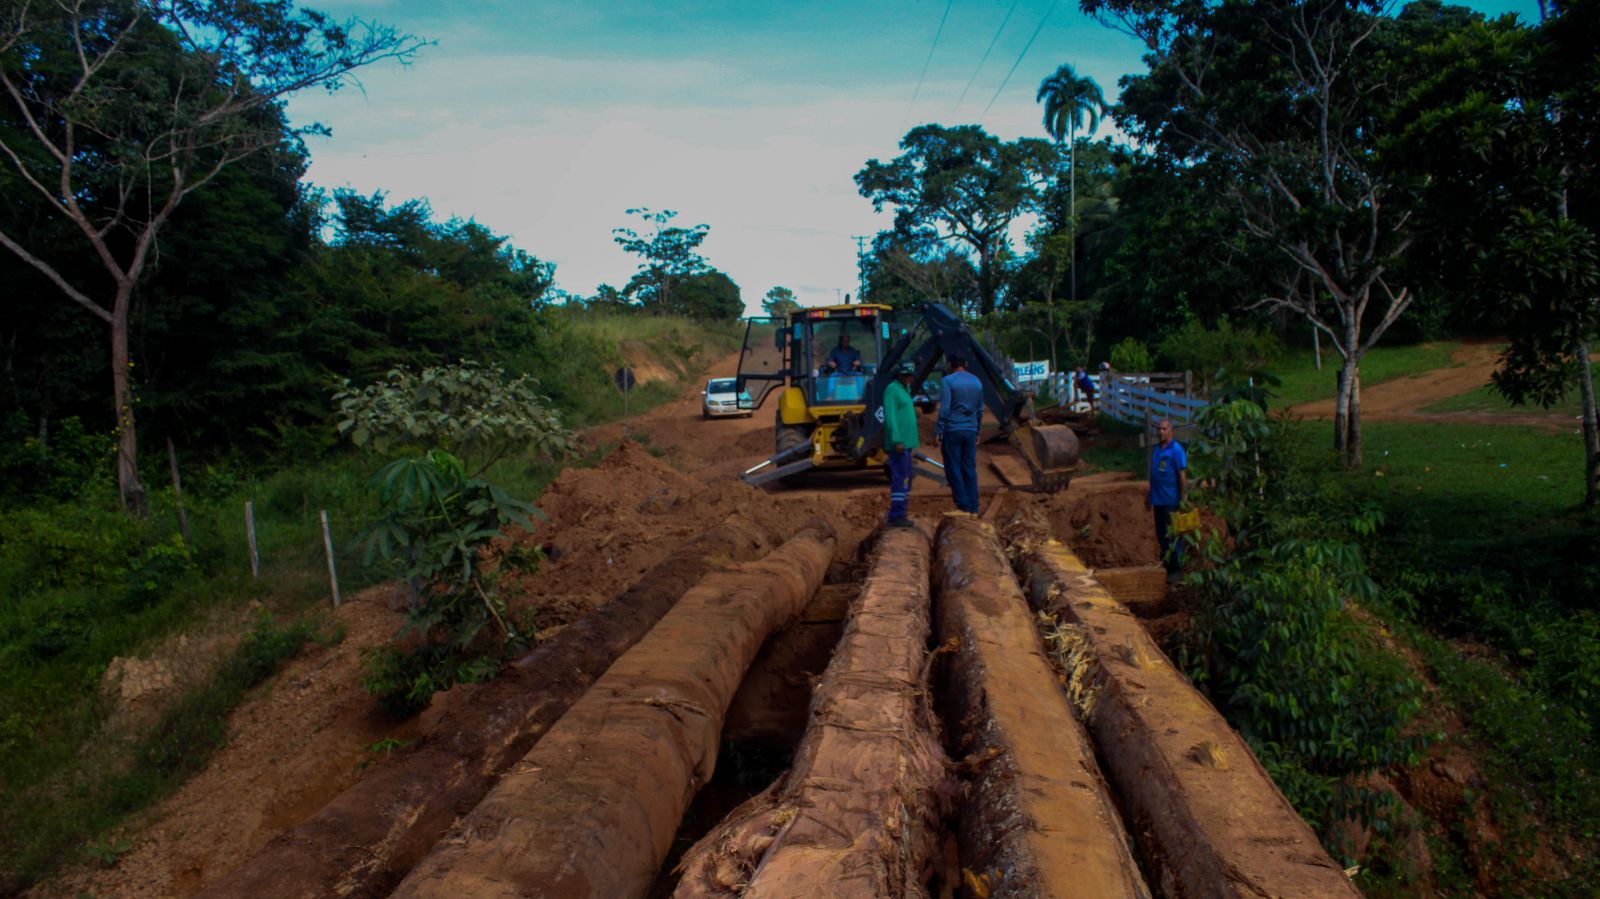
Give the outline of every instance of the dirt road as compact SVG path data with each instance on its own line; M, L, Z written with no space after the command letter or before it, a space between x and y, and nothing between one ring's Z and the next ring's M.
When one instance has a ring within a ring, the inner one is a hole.
M538 501L549 519L517 540L544 545L549 555L536 573L508 586L511 607L538 622L540 647L493 682L450 690L413 722L385 721L359 687L361 650L385 641L401 621L394 588L369 589L333 614L349 631L342 644L311 650L231 718L228 744L202 773L124 834L132 845L113 870L82 868L36 890L38 896L345 895L670 895L678 886L671 859L744 802L741 846L699 846L695 895L733 895L773 844L798 853L771 875L805 889L811 834L839 833L844 822L814 817L830 806L898 854L867 853L882 862L870 882L896 884L895 894L1047 895L1056 876L1071 882L1081 841L1051 817L1059 803L1012 802L1003 785L1074 792L1107 780L1095 761L1111 731L1070 701L1035 629L1035 615L1008 562L1046 543L1083 570L1160 571L1142 484L1118 477L1084 477L1062 495L1008 493L986 462L1006 445L980 446L980 480L987 517L1026 515L1033 528L1004 540L990 521L948 518L949 493L920 479L912 488L917 537L882 539L888 492L881 472L814 476L804 489L750 489L736 475L772 452L771 406L750 418L703 421L697 386L676 402L585 435L592 445L618 445L594 467L566 470ZM1104 883L1082 884L1082 895L1145 895L1130 853L1161 861L1162 894L1229 896L1264 868L1251 854L1265 852L1325 886L1295 882L1285 895L1354 896L1307 829L1242 836L1224 845L1151 845L1149 828L1125 831L1109 798L1079 836L1102 846ZM1288 807L1254 761L1207 767L1188 755L1159 758L1177 796L1199 775L1218 796L1260 793L1265 803ZM594 622L677 572L693 571L700 581L598 657ZM1074 684L1091 684L1127 662L1126 647L1087 643L1075 658ZM557 853L544 861L510 845L555 846L538 828L585 846L615 846L628 855ZM1226 730L1217 713L1191 690L1171 720ZM1076 714L1087 722L1074 763L1062 769L1051 748ZM926 634L929 601L954 642L924 658ZM865 773L854 745L867 733L893 733ZM560 820L541 816L550 789L567 796ZM801 751L794 773L751 774ZM578 659L588 669L539 670L543 658ZM428 784L447 779L449 802L432 806ZM925 560L935 541L939 564L906 564L913 545ZM750 819L748 810L766 785L769 813ZM843 792L861 801L841 805L804 798ZM968 757L948 766L936 758L939 745ZM626 786L650 765L673 772ZM1153 671L1153 643L1133 660ZM831 860L857 871L841 843ZM862 606L876 608L876 625L856 620ZM492 858L504 875L487 875L481 858ZM708 374L732 375L732 358ZM1067 588L1040 587L1046 601Z
M1384 382L1361 390L1359 411L1363 421L1396 421L1422 423L1521 425L1556 430L1574 427L1571 417L1555 413L1480 411L1427 412L1426 407L1487 385L1498 363L1499 345L1486 343L1466 343L1452 354L1453 366ZM1335 411L1335 400L1327 399L1294 406L1289 412L1302 417L1332 419Z

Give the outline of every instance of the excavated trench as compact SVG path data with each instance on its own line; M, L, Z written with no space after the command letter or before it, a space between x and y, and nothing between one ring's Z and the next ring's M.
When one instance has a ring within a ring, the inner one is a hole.
M1141 621L1172 613L1147 523L1132 484L1101 484L1070 500L1012 494L991 498L982 521L913 511L919 527L877 531L852 552L823 520L802 527L781 544L709 530L600 611L644 608L638 615L588 616L549 655L565 670L524 663L490 712L466 713L427 760L360 784L208 890L207 895L718 897L1323 897L1359 895L1237 736L1166 658ZM565 643L590 645L585 628L611 634L586 669L557 654Z

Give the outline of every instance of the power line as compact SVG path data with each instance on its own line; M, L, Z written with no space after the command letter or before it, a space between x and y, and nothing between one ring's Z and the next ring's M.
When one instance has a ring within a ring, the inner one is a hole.
M1054 0L1047 10L1035 31L1029 39L1005 78L980 117L980 122L994 104L1038 36L1041 32L1049 17L1059 3L1059 0Z
M954 0L948 0L947 5L935 35L923 69L911 101L901 123L902 127L909 117L919 95L934 54L951 10Z
M990 43L983 54L952 112L958 110L978 76L984 64L989 57L998 40L1021 1L1022 0L1013 0L1011 5Z

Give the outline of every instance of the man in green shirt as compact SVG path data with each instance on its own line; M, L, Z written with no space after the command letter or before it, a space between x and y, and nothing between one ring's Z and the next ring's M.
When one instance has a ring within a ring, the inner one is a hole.
M884 441L890 485L890 498L888 521L889 527L910 527L914 526L907 516L914 450L919 446L916 414L909 387L916 371L912 362L902 362L896 373L897 377L885 390L883 402L884 424Z

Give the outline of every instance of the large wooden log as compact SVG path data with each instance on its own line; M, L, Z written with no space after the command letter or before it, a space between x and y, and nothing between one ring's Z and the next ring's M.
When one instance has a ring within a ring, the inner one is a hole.
M1095 759L1088 736L1075 717L1045 654L1029 608L990 523L951 517L938 531L935 579L939 639L960 644L946 673L947 725L960 736L957 748L978 769L960 813L957 833L964 875L975 893L996 897L1148 898L1150 894L1131 851L1128 838Z
M1019 549L1018 567L1033 606L1067 621L1080 648L1071 653L1074 694L1125 810L1153 880L1167 899L1334 899L1353 899L1361 894L1323 849L1314 832L1295 812L1242 739L1163 654L1139 621L1100 586L1080 559L1056 540L1038 541L1014 540Z
M938 851L941 819L949 790L944 759L923 679L929 634L929 540L919 529L889 529L879 540L866 581L836 652L814 689L809 721L791 767L773 787L742 807L687 852L675 896L681 899L740 896L750 899L870 899L923 896Z
M572 624L513 664L495 680L473 689L464 702L452 702L431 731L394 762L369 774L301 824L277 836L244 864L207 887L202 896L289 899L386 896L456 820L479 802L504 770L521 758L614 661L646 634L676 601L707 574L732 562L753 559L770 552L769 540L741 516L735 516L691 540L641 577L636 585Z
M692 796L713 773L726 708L763 641L798 614L821 584L836 542L828 525L816 521L764 559L710 575L681 598L644 639L623 655L471 812L413 870L393 894L397 899L519 897L620 899L647 894Z

